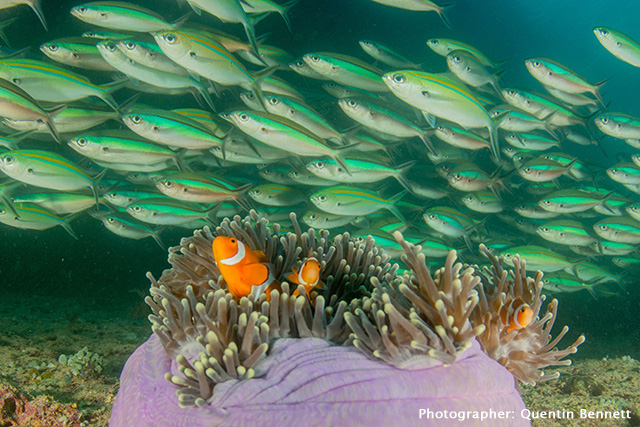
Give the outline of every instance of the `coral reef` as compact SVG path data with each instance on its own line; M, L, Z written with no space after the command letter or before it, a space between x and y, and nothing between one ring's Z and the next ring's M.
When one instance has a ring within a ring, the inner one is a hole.
M305 422L313 424L339 413L355 423L383 420L415 424L418 410L425 407L455 410L479 410L498 403L507 410L523 408L513 377L530 384L542 378L541 367L571 363L559 360L576 350L583 337L566 350L552 349L567 330L551 341L550 332L558 303L552 302L542 320L537 317L542 304L540 277L526 278L523 264L517 257L510 274L482 247L494 266L483 269L456 263L456 251L451 251L443 267L431 275L419 247L405 241L399 232L394 236L405 252L403 262L411 269L398 275L398 267L371 237L353 240L347 232L331 238L327 230L301 230L292 213L294 232L281 234L278 224L271 225L253 212L246 218L225 219L214 232L207 226L168 251L171 267L156 281L150 273L151 293L145 300L151 308L152 338L132 355L122 374L120 390L112 414L112 426L127 425L127 420L135 419L143 425L171 425L172 417L183 416L192 426L244 423L264 418L265 410L287 424ZM262 251L271 264L273 274L281 286L255 300L231 296L214 260L211 245L216 236L234 236L252 250ZM294 268L298 268L308 254L321 262L321 280L325 285L307 295L301 285L296 296L287 278ZM510 332L499 314L502 306L515 298L524 298L534 311L534 320L529 326ZM431 389L423 384L439 385L440 389ZM151 417L144 424L139 414ZM319 418L307 417L310 411ZM373 403L384 399L385 405Z
M52 401L52 399L46 396L40 396L31 400L11 386L6 384L0 386L0 426L4 427L17 426L44 427L80 427L89 425L81 421L82 415L75 404L63 404Z

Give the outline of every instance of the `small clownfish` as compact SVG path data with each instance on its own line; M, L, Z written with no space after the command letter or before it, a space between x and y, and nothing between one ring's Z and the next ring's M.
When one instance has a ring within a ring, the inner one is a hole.
M525 303L521 298L514 299L501 307L500 311L500 315L503 323L508 326L506 333L516 330L525 328L532 322L534 313L529 304Z
M247 296L254 301L271 286L279 286L272 272L272 267L263 251L248 249L244 243L234 237L226 236L219 236L214 239L212 246L214 258L218 269L226 283L229 291L236 298Z
M292 283L303 285L306 293L309 296L310 291L316 287L322 287L323 283L320 280L321 263L314 257L308 257L303 263L299 269L293 268L291 273L288 275L287 279ZM298 296L299 294L296 288L293 293L294 296Z

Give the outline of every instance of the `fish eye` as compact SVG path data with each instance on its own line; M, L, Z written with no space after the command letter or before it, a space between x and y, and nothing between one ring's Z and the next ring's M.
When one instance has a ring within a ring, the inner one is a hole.
M632 206L634 207L631 207L631 210L635 212L636 212L640 211L640 207L636 206Z
M176 38L173 34L169 33L164 36L164 40L168 43L172 44L176 42Z
M270 99L269 97L269 101L272 105L276 105L279 104L280 100L279 99L275 97L271 97ZM253 94L252 95L253 97Z
M295 63L296 66L301 67L305 66L306 62L305 64L304 60L300 60Z
M82 6L77 9L77 10L82 13L86 12L87 10L87 8L83 6Z
M533 170L529 167L526 167L524 170L525 173L531 173L532 171Z
M163 184L165 187L170 188L173 184L171 180L165 180L164 179Z
M616 174L620 171L616 168L612 168L611 171L612 174Z
M350 100L349 99L348 104L351 107L355 107L357 104L358 103L354 100Z
M141 118L139 115L135 115L131 117L131 119L135 124L140 123L142 119Z
M233 244L235 244L237 242L236 239L233 238L229 241Z
M50 44L46 47L51 51L54 52L58 50L58 45L56 44Z
M532 61L533 66L537 68L539 68L541 66L541 62L536 60Z
M550 228L548 227L543 227L542 230L544 232L549 232L550 230Z
M327 197L324 195L322 195L318 197L318 200L323 202L327 200Z
M8 165L14 162L14 157L10 155L7 155L2 158L2 160L3 162Z
M460 174L455 174L454 177L455 180L460 180L462 179L462 175Z
M552 201L550 200L544 200L544 202L543 203L548 206L552 204Z
M457 63L461 62L461 60L460 56L456 55L452 56L452 59Z
M314 220L318 217L317 216L316 214L310 214L309 217L309 219Z
M603 124L607 124L609 121L609 119L605 117L603 117L602 119L601 117L601 121Z
M105 44L106 49L113 52L116 48L116 45L114 43L108 42L110 43Z
M435 220L437 217L435 214L429 214L428 217L429 215L429 219Z
M113 223L115 222L115 218L113 217L108 217L107 220L109 223Z
M131 41L128 41L125 45L126 48L130 50L133 50L136 46L136 44Z
M316 55L312 55L314 56L311 56L311 60L315 62L318 62L320 59L320 57Z
M431 43L433 45L437 45L439 44L439 40L435 39L431 40L428 42Z
M508 90L507 93L512 96L515 96L516 95L516 91L512 89L510 90Z
M397 83L404 83L406 79L402 74L395 74L393 77L393 81Z
M600 225L599 227L602 231L606 231L608 228L608 226L604 224Z
M83 138L79 138L78 140L77 138L77 145L83 147L87 145L87 139Z
M143 209L141 207L136 205L137 206L133 206L132 209L135 212L139 212Z
M243 113L238 116L240 120L245 121L247 121L249 118L247 114Z

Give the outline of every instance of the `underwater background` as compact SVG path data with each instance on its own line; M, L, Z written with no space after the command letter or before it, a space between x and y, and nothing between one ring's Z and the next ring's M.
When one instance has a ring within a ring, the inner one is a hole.
M448 28L435 13L420 13L391 8L366 0L302 0L288 12L293 31L292 36L275 14L257 26L258 35L269 31L268 43L283 48L296 57L308 52L337 52L369 60L357 44L360 39L372 39L383 43L415 62L428 64L431 71L446 71L445 61L425 46L426 39L437 37L462 40L476 47L506 70L502 76L501 87L535 88L537 83L524 66L524 59L535 56L552 58L576 70L590 82L610 79L601 91L608 110L640 117L640 70L615 58L599 44L592 31L594 26L608 26L640 38L637 22L640 15L640 3L625 1L490 1L458 0L446 12L452 27ZM157 277L167 267L167 253L151 239L135 240L124 239L111 233L92 217L83 214L71 223L79 239L75 241L61 226L45 231L24 230L0 225L0 351L13 357L22 353L34 360L57 360L60 354L73 355L85 346L102 357L107 387L114 393L117 377L129 353L148 338L150 330L143 299L150 285L145 273L150 270ZM556 327L567 324L572 328L565 339L572 342L583 333L587 340L571 358L574 362L628 356L640 360L640 329L637 322L640 309L640 280L634 271L624 278L624 287L614 295L595 298L585 291L552 295L560 301ZM0 11L4 17L19 16L19 22L4 30L13 49L31 46L34 54L40 44L61 37L76 35L93 28L72 17L68 10L81 2L62 0L43 0L43 8L50 29L46 33L37 18L26 6ZM634 149L610 137L603 137L599 147L567 143L562 150L605 168L620 161L620 154L636 154ZM139 1L135 3L152 9L171 21L183 15L189 9L169 0ZM20 362L18 357L11 367L6 359L0 361L0 381L16 385L15 367ZM181 237L191 235L191 230L172 228L162 232L162 239L167 246L177 245ZM244 39L242 27L232 24L219 27ZM176 106L197 105L189 94L176 99ZM53 393L32 384L27 387L32 395ZM337 108L334 120L347 126L348 121ZM143 101L150 104L166 97L147 96ZM68 395L59 397L65 403L71 403ZM640 202L640 195L630 195L634 202ZM238 214L246 214L238 206Z

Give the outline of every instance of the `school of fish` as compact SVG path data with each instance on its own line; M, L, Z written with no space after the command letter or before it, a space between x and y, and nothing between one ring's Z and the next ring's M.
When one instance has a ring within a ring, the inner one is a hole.
M132 2L100 1L74 5L69 14L85 24L70 28L68 34L27 50L9 36L30 7L47 30L47 21L40 0L2 0L0 6L10 14L0 24L0 39L15 50L0 58L0 222L11 227L42 231L59 225L76 237L72 224L80 215L91 215L117 236L132 239L154 238L162 248L161 231L169 227L196 228L251 209L286 228L291 211L310 227L349 232L358 239L370 235L396 259L404 252L391 235L397 230L439 264L452 248L467 262L485 262L472 249L480 241L508 262L517 254L527 261L527 269L544 271L545 291L559 293L586 289L595 296L613 295L625 289L627 275L640 270L640 153L607 168L566 153L566 146L596 145L609 136L640 150L640 117L609 111L600 91L606 80L591 82L555 58L533 57L513 67L524 67L540 84L534 87L514 87L502 79L504 58L489 58L465 40L441 38L425 30L424 49L437 53L440 63L414 62L377 40L352 40L363 49L359 58L336 52L287 52L287 46L268 45L269 26L282 25L296 33L288 13L308 0L186 0L192 10L169 19ZM279 285L264 254L231 237L219 236L212 245L216 263L234 295L254 297ZM613 57L640 68L640 44L616 28L594 27L594 36ZM362 3L364 8L397 8L420 13L434 12L449 28L448 7L428 0L373 0ZM310 254L287 278L308 292L321 286L319 261ZM512 330L530 323L530 309L519 300L508 303ZM81 34L73 30L88 24L94 29Z

